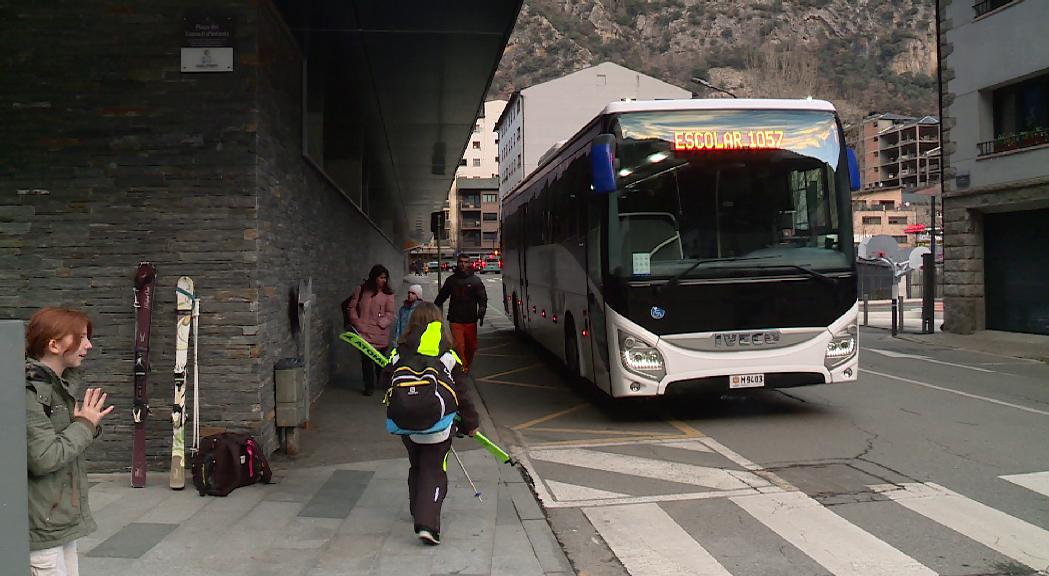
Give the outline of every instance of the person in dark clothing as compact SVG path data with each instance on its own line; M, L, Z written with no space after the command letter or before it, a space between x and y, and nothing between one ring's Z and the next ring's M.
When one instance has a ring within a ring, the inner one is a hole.
M408 479L410 508L417 537L426 544L435 545L440 544L440 515L448 484L446 469L447 458L453 439L459 432L473 437L477 430L479 419L467 382L468 378L455 352L451 351L452 337L446 324L442 322L440 309L431 303L421 302L413 309L408 328L393 352L390 364L383 373L384 383L388 386L395 367L402 355L419 354L438 358L451 375L458 406L458 423L451 423L449 427L432 433L404 435L402 441L407 451L410 464Z
M455 349L463 363L465 373L469 371L477 346L477 326L483 324L487 306L487 295L482 281L474 273L467 254L460 254L457 259L456 272L446 280L433 303L440 308L446 300L450 300L447 316L456 345Z

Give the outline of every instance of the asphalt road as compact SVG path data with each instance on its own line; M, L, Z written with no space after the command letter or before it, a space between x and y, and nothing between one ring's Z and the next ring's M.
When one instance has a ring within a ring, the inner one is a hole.
M759 391L715 397L679 396L655 401L615 402L567 380L555 360L513 335L511 322L493 309L481 333L481 346L474 367L478 390L501 436L525 465L556 534L579 574L688 575L961 575L1049 573L1049 366L1037 362L947 349L893 339L883 330L861 332L861 374L858 383ZM485 278L494 309L498 308L499 276Z

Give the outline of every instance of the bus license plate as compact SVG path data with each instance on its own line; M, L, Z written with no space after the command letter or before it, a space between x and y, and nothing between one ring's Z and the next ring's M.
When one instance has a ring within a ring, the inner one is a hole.
M731 389L743 388L760 387L764 387L764 374L742 374L738 375L731 375L729 381Z

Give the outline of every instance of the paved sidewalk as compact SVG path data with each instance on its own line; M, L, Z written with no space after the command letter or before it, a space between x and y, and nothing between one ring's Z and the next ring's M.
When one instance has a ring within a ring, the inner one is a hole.
M455 574L466 575L549 576L573 573L528 485L516 469L498 463L470 439L455 439L455 446L485 500L479 503L453 457L449 459L449 490L443 508L442 545L434 547L424 545L414 536L407 498L408 464L401 441L385 432L379 396L363 397L354 385L331 384L311 410L311 429L302 433L301 454L293 459L277 454L271 456L275 484L241 487L224 498L198 496L191 484L182 492L167 489L167 471L151 471L146 489L131 489L129 474L91 475L91 505L100 530L80 541L81 573L85 576L328 576L413 576ZM483 430L495 433L491 420L477 394ZM436 292L431 279L426 292Z
M905 301L904 324L897 330L899 338L919 343L931 345L1012 357L1031 359L1049 363L1049 336L989 330L979 331L966 335L943 332L941 328L943 321L943 305L941 300L936 302L934 329L934 334L922 334L921 299ZM860 302L859 322L862 327L891 330L891 301L869 301L868 323L864 325L863 303Z

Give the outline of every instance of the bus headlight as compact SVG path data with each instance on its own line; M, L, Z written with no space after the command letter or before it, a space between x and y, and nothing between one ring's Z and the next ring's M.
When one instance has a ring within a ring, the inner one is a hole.
M832 368L845 362L856 355L858 345L857 336L857 328L854 324L848 326L844 332L836 334L827 345L825 364L826 368Z
M658 381L664 377L666 373L664 360L660 352L654 347L632 334L619 330L618 336L620 356L623 367L633 374Z

